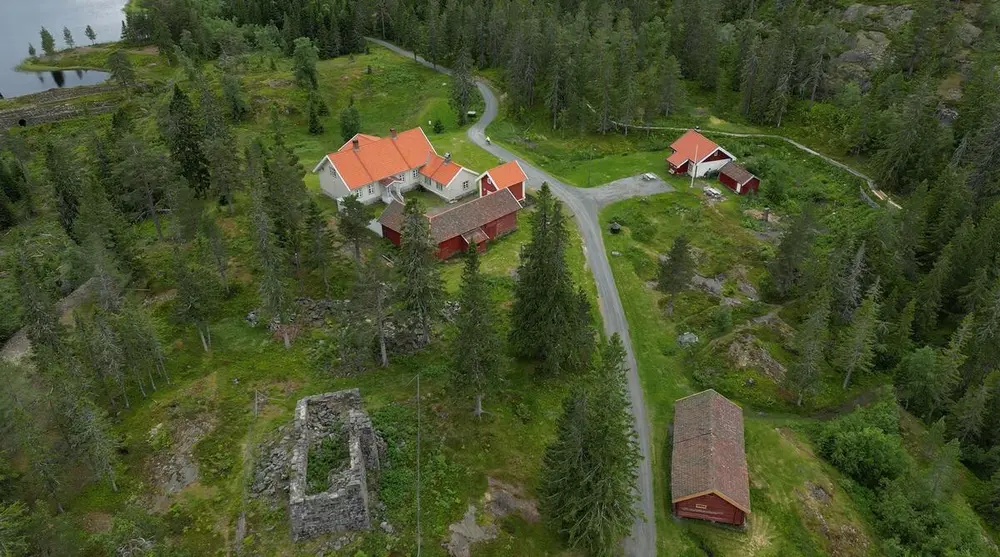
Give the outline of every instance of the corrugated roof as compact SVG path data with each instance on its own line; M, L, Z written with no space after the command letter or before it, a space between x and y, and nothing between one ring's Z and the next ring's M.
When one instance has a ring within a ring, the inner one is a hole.
M730 161L720 170L720 174L727 176L741 185L746 184L751 179L756 177L742 166L734 162Z
M468 233L504 216L519 210L521 206L510 190L505 190L496 194L470 200L428 217L432 240L437 243ZM398 232L402 231L403 205L394 200L383 212L378 221L385 227Z
M699 162L713 153L719 146L695 130L689 130L669 146L675 151L667 158L667 162L674 166L680 166L686 161L690 161Z
M420 127L398 133L395 137L382 138L359 134L346 143L340 150L326 156L334 165L349 189L354 190L368 184L426 164L432 155L437 154ZM353 139L358 139L359 147L354 150Z
M671 472L671 501L677 502L710 493L718 495L746 513L750 513L750 502L747 467L744 443L744 428L741 408L712 389L675 401L675 407Z

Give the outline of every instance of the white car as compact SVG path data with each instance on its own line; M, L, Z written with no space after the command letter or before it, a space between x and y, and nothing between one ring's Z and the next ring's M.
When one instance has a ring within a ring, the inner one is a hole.
M657 179L656 175L652 173L646 173L642 175L642 179L646 181L653 181Z

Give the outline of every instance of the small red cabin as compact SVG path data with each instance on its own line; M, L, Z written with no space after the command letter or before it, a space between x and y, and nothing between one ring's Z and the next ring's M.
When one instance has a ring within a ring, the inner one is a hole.
M505 189L510 190L519 202L523 202L525 198L525 187L527 180L527 176L523 169L515 159L484 172L478 179L480 198Z
M433 240L438 246L437 257L444 260L459 252L464 252L472 245L477 246L477 250L484 251L487 242L517 229L517 212L521 209L521 205L508 188L494 195L473 199L457 205L447 207L442 211L425 215L429 221L430 233ZM401 245L401 235L403 216L403 204L393 201L383 212L379 219L384 237L397 246Z
M750 191L757 192L759 188L760 182L758 178L747 170L742 166L734 162L730 162L720 170L719 180L736 193L741 195Z
M718 171L730 161L736 160L733 155L695 130L689 130L670 145L673 152L666 160L671 174L686 174L701 177Z
M712 389L675 401L675 407L671 469L671 498L674 514L679 517L692 518L742 526L750 510L748 473L745 453L742 409Z

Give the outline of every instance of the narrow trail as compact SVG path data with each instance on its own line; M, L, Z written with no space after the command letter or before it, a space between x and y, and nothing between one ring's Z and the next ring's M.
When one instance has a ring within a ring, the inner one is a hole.
M486 104L484 114L467 132L468 137L481 148L506 161L517 160L528 175L529 183L536 187L546 181L555 195L573 212L580 230L588 263L597 285L600 310L604 320L605 332L609 335L618 333L624 343L628 368L627 381L635 427L642 457L637 470L638 509L639 515L625 544L626 555L640 557L649 557L657 554L650 434L650 427L625 314L605 250L598 212L600 205L594 195L585 190L568 185L499 145L486 143L486 127L496 118L498 111L498 98L485 82L477 80L477 86ZM435 70L450 75L449 69L434 65L411 52L381 40L368 38L373 42ZM634 192L622 190L622 200Z

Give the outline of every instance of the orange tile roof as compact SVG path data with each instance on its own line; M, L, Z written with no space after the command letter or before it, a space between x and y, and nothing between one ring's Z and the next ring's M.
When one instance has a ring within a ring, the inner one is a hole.
M449 184L454 177L461 171L463 167L453 161L446 162L445 158L435 154L430 157L429 162L419 170L421 174L430 178L436 182L445 185Z
M515 159L499 166L492 168L485 173L489 175L491 181L498 191L526 181L528 177Z
M355 190L365 185L421 166L427 163L436 153L420 127L398 133L396 137L380 138L359 134L337 152L327 155L350 190ZM358 139L359 149L353 149L353 139Z
M363 145L377 141L381 139L380 137L366 134L358 133L345 143L338 151L343 151L352 148L352 143L354 139L359 139L359 145Z
M689 130L669 146L675 152L667 158L667 162L674 166L679 166L683 165L685 161L690 161L699 162L714 152L719 146L699 133L695 130Z

